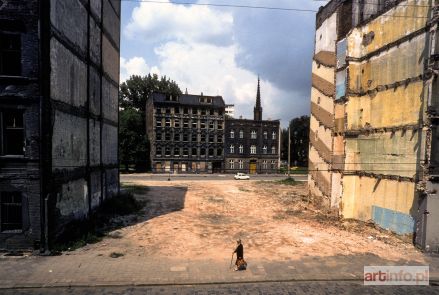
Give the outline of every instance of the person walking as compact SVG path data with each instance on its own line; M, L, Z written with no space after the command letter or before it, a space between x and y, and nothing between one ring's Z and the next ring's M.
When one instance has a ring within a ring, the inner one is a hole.
M247 264L244 259L244 248L242 243L240 239L238 239L237 242L237 246L232 255L232 259L234 254L236 253L237 257L235 263L235 271L240 270L246 270Z

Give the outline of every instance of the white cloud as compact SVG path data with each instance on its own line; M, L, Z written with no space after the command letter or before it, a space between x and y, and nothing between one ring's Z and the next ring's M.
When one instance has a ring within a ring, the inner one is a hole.
M121 56L120 61L120 81L122 82L129 78L132 75L140 75L142 76L147 74L151 72L159 74L160 72L157 67L154 67L150 68L143 57L137 57L137 56L131 58L127 60Z
M216 11L204 6L191 6L150 3L140 3L140 5L133 10L131 19L125 28L124 32L129 39L142 39L148 42L159 42L167 40L178 40L204 42L224 42L226 38L230 40L233 23L233 18L232 13Z
M124 29L125 36L130 40L143 41L150 49L145 55L150 63L149 66L142 57L134 57L128 60L121 59L121 81L125 80L132 74L145 74L152 72L165 75L176 81L183 91L187 88L189 93L203 93L207 95L222 95L226 103L234 103L236 116L242 115L246 118L252 118L256 96L257 80L257 74L238 65L236 60L242 48L235 42L233 13L222 10L218 10L203 6L190 6L163 4L140 3L133 11L129 23ZM264 73L261 73L261 83L262 101L264 110L263 117L273 119L288 118L292 111L287 108L292 100L291 94L279 88L264 78Z

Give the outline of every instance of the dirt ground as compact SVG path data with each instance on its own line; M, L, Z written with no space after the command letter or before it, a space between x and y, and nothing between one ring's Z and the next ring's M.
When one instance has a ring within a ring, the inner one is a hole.
M154 257L177 257L183 259L202 259L221 260L231 253L236 244L236 239L241 238L245 248L245 259L285 260L296 259L306 256L323 257L341 255L354 255L371 253L389 260L408 260L423 261L423 256L411 243L402 241L388 232L378 230L372 225L350 221L342 221L328 217L308 203L306 193L306 182L294 186L281 184L274 182L246 181L185 181L175 180L171 182L161 181L139 181L131 184L148 186L146 194L136 194L137 198L147 201L144 209L136 216L125 217L114 220L124 226L112 232L102 241L77 250L76 254L86 251L94 250L103 255L113 252L120 252L125 255L132 255Z

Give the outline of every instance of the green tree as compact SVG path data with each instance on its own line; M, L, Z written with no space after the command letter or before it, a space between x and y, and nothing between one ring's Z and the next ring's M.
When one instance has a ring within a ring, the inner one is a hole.
M291 143L290 151L291 165L302 166L308 166L309 139L310 117L308 116L301 116L290 121L289 126L290 127ZM283 129L282 132L281 152L281 156L283 160L288 160L288 129Z
M149 156L150 148L150 144L146 135L146 103L150 96L154 92L160 92L169 93L173 95L178 95L183 94L176 83L165 76L160 77L155 74L149 74L145 76L140 76L134 75L120 85L119 106L119 153L120 161L124 166L127 171L130 164L135 164L136 171L145 171L150 169L150 160Z

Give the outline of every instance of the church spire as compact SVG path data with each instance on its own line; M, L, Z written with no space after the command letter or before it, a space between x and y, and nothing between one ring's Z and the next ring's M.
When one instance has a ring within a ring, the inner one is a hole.
M260 85L260 79L258 74L257 96L256 94L256 104L254 108L254 120L261 121L262 119L262 111L261 102Z

